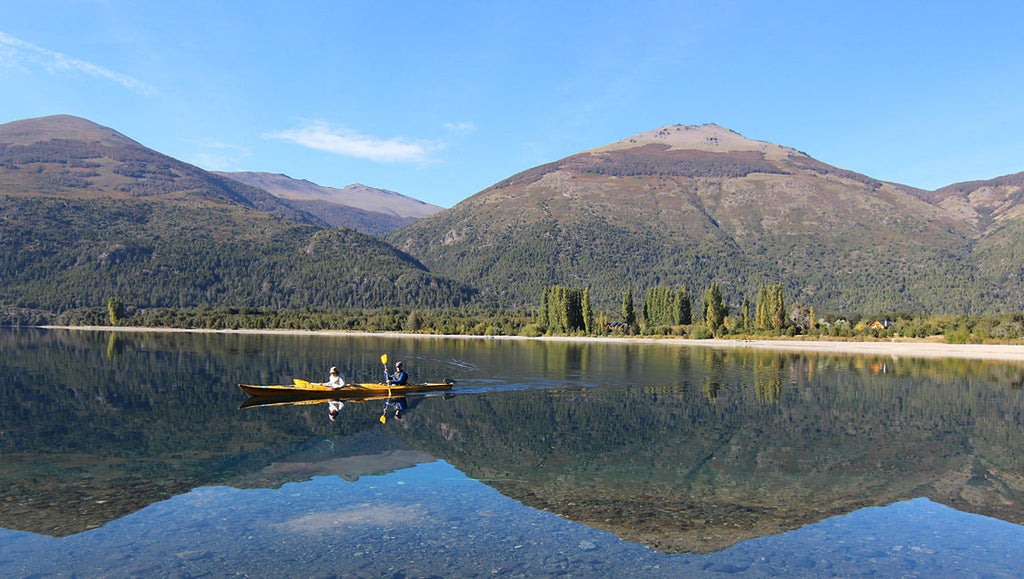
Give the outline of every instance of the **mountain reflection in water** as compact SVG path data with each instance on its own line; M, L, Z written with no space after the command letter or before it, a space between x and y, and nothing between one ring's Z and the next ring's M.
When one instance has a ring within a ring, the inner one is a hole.
M965 360L901 360L644 345L419 339L1 330L0 368L6 384L0 391L1 526L58 537L78 533L199 487L272 488L326 473L353 480L439 459L511 498L666 553L713 553L747 539L773 535L865 508L923 497L958 510L1024 523L1024 430L1021 426L1021 365ZM381 351L407 359L417 379L455 378L455 397L419 400L402 419L379 424L380 405L347 404L338 422L330 422L322 405L236 410L240 397L235 382L284 383L295 377L317 377L332 365L342 366L349 378L375 379Z

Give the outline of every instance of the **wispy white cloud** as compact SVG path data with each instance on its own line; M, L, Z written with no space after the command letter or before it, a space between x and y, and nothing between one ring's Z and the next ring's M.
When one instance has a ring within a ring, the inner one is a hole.
M7 34L0 31L0 65L9 66L38 66L51 73L77 72L115 83L135 92L143 94L156 94L155 88L128 75L122 74L80 59L74 58L65 54L40 47Z
M433 153L443 148L444 144L437 141L413 140L403 137L396 137L385 139L342 128L334 128L323 122L314 122L302 128L282 131L269 135L269 137L288 141L313 149L341 156L357 158L380 162L403 163L431 163Z
M471 134L475 132L477 128L475 123L462 121L463 122L448 122L443 125L446 130L456 135L462 136Z

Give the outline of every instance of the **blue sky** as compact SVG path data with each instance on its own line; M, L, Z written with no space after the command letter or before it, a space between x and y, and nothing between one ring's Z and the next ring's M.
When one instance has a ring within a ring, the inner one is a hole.
M1024 44L1021 40L1024 2L870 1L522 1L312 1L0 0L0 123L54 114L74 114L110 127L158 151L211 170L276 172L336 188L359 182L448 207L517 172L666 125L716 123L752 138L794 147L822 161L874 177L926 189L1024 171Z

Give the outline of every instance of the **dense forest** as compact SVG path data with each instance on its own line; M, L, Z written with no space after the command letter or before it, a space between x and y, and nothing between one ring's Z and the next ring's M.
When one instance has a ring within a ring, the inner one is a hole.
M1024 335L1021 315L975 316L866 309L842 315L787 301L783 284L764 284L749 293L727 283L699 287L700 268L688 268L691 282L678 285L606 283L595 288L518 280L519 287L537 287L534 303L511 307L493 295L479 297L476 289L429 272L421 263L376 239L347 228L328 229L284 221L270 215L229 205L156 203L143 199L76 199L49 197L0 197L4 252L0 253L0 325L96 324L237 329L324 329L478 335L662 335L700 338L733 336L926 337L941 336L952 342L1019 341ZM631 301L636 287L632 315L617 307L628 296ZM881 329L869 327L875 320L892 323ZM715 304L708 319L708 295Z
M86 200L39 197L0 199L3 251L0 255L0 303L8 305L8 320L18 312L34 312L43 317L79 308L103 306L112 296L133 309L230 306L303 310L309 308L332 309L378 306L384 303L422 307L453 307L465 302L474 294L471 289L427 272L419 263L371 237L346 228L325 229L283 221L266 214L230 206L154 203L144 200Z

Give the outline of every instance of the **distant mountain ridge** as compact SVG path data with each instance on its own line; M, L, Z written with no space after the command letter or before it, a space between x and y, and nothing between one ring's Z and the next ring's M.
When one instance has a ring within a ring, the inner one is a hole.
M110 295L123 295L139 306L258 305L282 308L456 305L471 299L502 308L536 306L545 287L556 284L590 287L595 305L614 314L627 288L638 296L655 285L686 286L697 297L711 282L719 282L733 313L764 284L782 283L787 301L838 314L898 311L956 314L1024 311L1024 173L926 191L883 181L823 163L796 149L750 139L717 125L663 127L517 173L445 210L391 192L354 185L339 190L267 173L214 174L149 149L114 130L74 116L60 115L0 125L0 270L0 306L60 310L79 305L98 306ZM359 233L322 231L345 221L385 242Z
M264 190L319 218L329 225L350 227L371 235L383 235L444 209L392 191L354 184L339 189L318 185L307 180L294 179L285 175L256 172L218 172L217 174Z
M975 313L1024 309L1024 295L1014 280L1024 272L1011 257L1020 251L1019 178L1007 177L975 186L965 195L957 185L933 193L882 181L823 163L797 150L747 138L716 125L690 127L677 125L660 128L515 174L443 212L424 219L386 237L396 247L418 257L429 269L474 285L500 303L535 304L544 286L558 283L591 287L597 300L610 311L628 287L640 292L655 285L686 286L697 295L712 282L720 282L735 313L744 297L753 300L760 285L782 282L788 299L823 311L844 312L904 310L922 312ZM994 214L981 199L1000 182L998 212L1005 220L985 219Z

